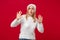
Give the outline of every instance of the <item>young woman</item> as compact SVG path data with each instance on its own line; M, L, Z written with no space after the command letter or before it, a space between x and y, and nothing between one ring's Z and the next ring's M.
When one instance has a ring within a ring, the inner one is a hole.
M34 4L30 4L27 6L27 10L26 14L22 15L21 16L22 12L21 11L17 12L17 14L16 18L12 21L11 26L11 27L15 27L20 24L21 24L21 28L20 32L21 32L19 35L19 40L36 40L35 35L35 30L34 32L35 28L37 28L39 32L43 33L44 31L44 29L42 21L43 21L43 17L40 15L39 14L37 19L36 16L36 5Z

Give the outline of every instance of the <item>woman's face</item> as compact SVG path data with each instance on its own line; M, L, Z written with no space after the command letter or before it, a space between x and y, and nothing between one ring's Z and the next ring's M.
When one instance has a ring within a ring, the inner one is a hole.
M35 13L34 8L33 6L30 6L27 11L29 12L27 13L31 16Z

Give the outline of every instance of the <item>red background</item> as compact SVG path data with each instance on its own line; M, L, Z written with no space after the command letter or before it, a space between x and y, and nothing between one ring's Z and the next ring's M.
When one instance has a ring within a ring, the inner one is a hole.
M33 3L37 5L37 13L36 11L37 15L38 17L38 14L41 14L44 18L43 22L45 30L46 31L42 34L37 31L39 30L36 30L36 36L37 40L60 40L60 30L59 32L60 28L60 24L59 26L60 22L60 1L58 0L0 0L0 40L18 40L19 32L20 27L19 26L15 28L11 28L10 25L10 24L12 21L16 16L16 12L20 10L24 13L26 12L26 6L31 3Z

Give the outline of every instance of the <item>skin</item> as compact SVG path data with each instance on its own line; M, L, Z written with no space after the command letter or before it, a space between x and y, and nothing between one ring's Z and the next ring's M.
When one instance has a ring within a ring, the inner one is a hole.
M34 11L34 7L32 6L30 6L27 11L30 16L32 16L35 12Z
M34 10L33 6L30 6L28 10L27 11L30 17L31 16L34 14ZM44 18L40 15L38 15L38 17L37 21L40 23L42 23L43 19ZM16 19L22 18L21 17L22 11L18 11L20 12L17 12Z

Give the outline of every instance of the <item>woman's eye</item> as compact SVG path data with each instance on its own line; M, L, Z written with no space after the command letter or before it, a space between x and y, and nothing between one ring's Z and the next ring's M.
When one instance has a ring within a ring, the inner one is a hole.
M29 7L29 9L30 9L30 8Z

